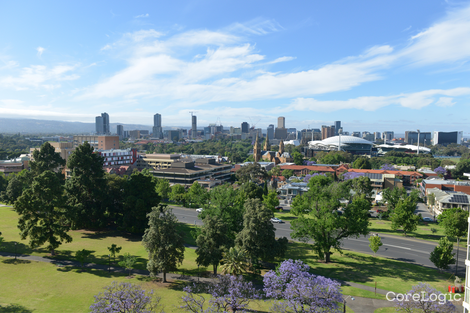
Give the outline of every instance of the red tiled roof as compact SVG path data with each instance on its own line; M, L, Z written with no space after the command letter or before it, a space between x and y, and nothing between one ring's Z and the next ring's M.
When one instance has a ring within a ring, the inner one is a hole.
M361 169L349 169L348 172L368 173L387 174L391 174L407 176L423 176L421 173L413 171L403 171L383 170L379 170Z
M332 167L322 166L316 166L298 165L284 165L280 167L282 168L280 169L286 170L284 169L299 170L306 169L311 171L328 172L335 172L335 171Z

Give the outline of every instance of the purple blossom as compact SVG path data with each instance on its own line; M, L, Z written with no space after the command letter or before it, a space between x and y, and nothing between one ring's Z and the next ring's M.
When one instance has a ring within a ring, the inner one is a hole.
M197 285L189 286L184 288L186 294L182 299L183 305L179 307L189 312L236 312L244 312L244 310L252 299L259 299L261 298L259 293L253 286L252 282L247 282L243 280L243 276L227 275L218 275L218 280L207 286L201 285ZM212 296L209 300L210 307L205 310L203 309L205 298L199 295L193 295L200 292L208 293Z
M396 171L397 169L391 165L386 163L384 164L379 168L382 170L392 171Z
M264 291L267 297L275 299L284 299L287 305L295 312L342 312L340 304L343 300L340 290L340 283L322 276L317 276L309 273L309 266L298 260L286 260L280 264L276 271L270 271L266 273L263 280L264 284ZM281 303L275 303L276 309L286 309L286 305Z
M303 178L303 182L307 182L308 183L311 178L315 176L322 175L326 177L326 174L322 173L316 173L312 174L308 174Z
M413 286L411 290L404 294L388 294L387 296L389 300L395 296L394 302L397 310L402 310L406 312L413 312L417 311L427 313L445 313L456 312L456 309L452 302L446 300L446 295L433 288L428 284L420 283L417 285Z
M443 176L447 173L447 170L444 168L440 166L436 168L435 167L434 172L437 174Z
M95 302L90 307L90 313L109 313L120 312L124 313L129 312L153 313L158 311L163 312L159 303L161 298L153 296L153 290L147 293L139 286L131 283L119 283L115 281L109 286L104 287L105 291L95 296Z
M304 160L303 163L303 165L311 166L316 164L316 162L314 161Z
M343 174L343 180L345 181L353 179L360 177L365 176L365 173L355 172L347 172Z

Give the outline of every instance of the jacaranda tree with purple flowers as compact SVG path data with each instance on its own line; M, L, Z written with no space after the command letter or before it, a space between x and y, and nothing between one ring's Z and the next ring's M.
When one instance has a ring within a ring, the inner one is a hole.
M135 312L144 313L164 312L162 306L160 303L161 298L154 295L153 291L145 292L140 286L130 283L121 282L121 283L114 281L110 286L104 287L105 291L95 296L95 302L90 307L90 313L113 313L117 312L122 313L137 313Z
M346 181L360 177L365 176L365 173L351 172L348 172L344 173L342 177L343 177L343 181Z
M440 166L436 168L435 167L434 172L437 174L441 177L443 177L447 172L448 171L444 168Z
M198 285L194 284L184 288L186 295L182 297L182 304L180 308L188 312L200 313L211 312L242 312L248 305L251 300L261 298L260 294L253 286L252 282L248 282L244 281L243 276L219 275L217 281L213 282L208 285ZM200 293L207 293L211 295L208 308L204 309L204 304L206 300L204 296L197 294Z
M316 162L314 161L304 160L303 163L303 165L311 166L316 164Z
M340 289L340 283L324 277L314 275L309 273L309 266L298 260L286 260L274 271L270 271L266 273L263 280L266 297L277 300L285 300L286 305L282 305L278 302L273 303L277 311L286 312L341 312L343 298Z
M394 165L386 164L388 163L384 164L380 167L380 170L394 171L398 170L394 167L392 166Z
M397 295L394 301L398 312L399 311L413 313L417 312L430 313L447 313L456 312L456 309L452 302L446 300L446 295L433 288L428 284L420 283L412 287L412 289L403 295Z
M315 173L313 174L307 174L303 179L303 181L308 183L311 178L317 176L321 175L326 177L326 174L322 173Z

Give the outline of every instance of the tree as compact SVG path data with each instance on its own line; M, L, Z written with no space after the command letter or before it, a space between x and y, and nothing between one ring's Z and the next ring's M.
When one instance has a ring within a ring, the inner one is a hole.
M3 201L10 204L14 204L21 195L22 195L23 191L30 187L32 182L32 174L26 169L15 175L11 174L7 177L8 183L4 193L2 195Z
M453 237L457 239L457 255L456 262L455 275L457 275L458 264L459 248L460 238L466 236L468 231L468 218L469 214L468 211L465 211L460 208L453 208L444 210L442 214L438 218L440 223L444 228L446 237Z
M171 188L168 180L166 179L158 179L156 185L156 191L161 198L162 199L168 199L171 191Z
M372 193L373 189L370 178L365 176L360 176L353 179L348 180L347 186L348 185L356 194L362 194L366 196L366 197L370 197Z
M262 199L264 194L264 191L262 187L255 183L250 181L243 183L240 188L239 187L241 193L243 193L245 198L248 199Z
M456 312L456 309L452 302L446 300L446 296L436 289L425 283L420 283L417 285L413 286L411 290L405 293L406 297L399 301L400 300L395 299L395 306L397 310L412 313L412 312L435 313L447 313ZM420 295L415 298L415 295Z
M371 169L372 167L370 161L370 159L366 157L359 157L353 162L352 167L356 169Z
M200 185L196 180L190 187L186 195L188 199L191 199L191 205L198 207L205 206L209 198L209 195L206 189Z
M374 253L375 254L383 244L380 236L372 236L370 237L369 238L369 246Z
M399 201L399 200L404 198L408 195L405 188L397 188L389 189L391 188L387 188L383 190L383 198L387 203L387 207L389 212L392 213Z
M387 163L383 164L382 164L380 168L380 170L393 171L397 170L394 166Z
M282 171L282 176L283 176L287 179L293 176L294 176L294 171L290 169L286 169Z
M277 193L274 191L270 191L267 195L263 195L263 204L269 209L274 212L276 207L279 206L279 201Z
M113 258L113 264L115 261L116 254L120 252L122 248L123 247L119 247L115 244L112 244L109 248L108 246L109 253L110 251L110 256L114 257Z
M103 163L103 159L99 154L95 153L93 148L87 141L76 149L70 156L68 160L68 167L71 171L71 176L65 183L68 200L68 204L73 210L73 221L72 228L76 229L81 228L103 227L106 223L106 211L103 204L106 192L106 182L104 176Z
M235 247L231 247L227 252L223 253L223 258L221 259L222 267L221 265L222 274L240 275L247 271L246 256L242 249Z
M431 262L441 271L444 269L448 269L450 264L455 264L453 249L453 244L449 241L447 237L442 237L439 241L439 245L435 247L435 249L431 252L430 257Z
M393 212L390 216L392 222L391 227L394 231L401 227L404 232L405 237L408 232L416 231L420 218L419 216L414 214L417 204L415 200L412 196L409 196L404 199L400 199L397 204Z
M124 193L125 195L124 206L122 214L122 219L119 224L128 232L141 234L143 233L148 223L147 218L147 214L151 212L153 207L159 206L160 198L156 191L155 182L152 178L151 174L146 174L141 172L135 171L124 185Z
M470 159L465 159L459 161L454 170L452 170L452 177L454 178L465 179L468 178L463 175L465 173L470 173Z
M260 299L259 293L253 286L252 282L245 282L242 276L218 275L217 281L210 283L207 287L194 285L188 286L183 289L186 293L182 298L183 305L179 307L188 312L202 312L206 313L213 312L235 312L244 311L244 310L252 299ZM194 295L196 293L202 293L200 292L206 293L211 295L209 308L204 309L204 304L205 300L204 296L199 296L197 300Z
M177 218L167 206L160 205L158 209L154 207L148 215L149 220L148 224L149 226L145 231L142 242L149 255L148 259L147 268L152 276L156 276L160 271L163 272L163 282L166 282L166 273L176 269L178 264L183 263L185 247L182 234L177 229Z
M269 172L268 174L271 176L280 176L280 174L281 170L279 166L274 166Z
M76 251L76 259L80 262L82 269L84 266L84 262L85 264L89 257L92 253L91 251L84 249Z
M116 312L125 313L131 313L140 312L144 313L159 312L163 312L162 305L160 304L161 298L154 296L153 291L147 292L137 285L130 283L121 282L121 283L114 281L110 286L104 287L105 291L95 296L94 302L90 307L90 313L112 313Z
M448 171L444 168L440 166L436 168L435 167L434 171L437 175L438 173L438 176L442 178L447 172Z
M182 203L184 206L186 202L186 198L185 189L182 185L178 184L176 184L171 187L171 192L169 196L170 200L178 203Z
M32 155L33 161L30 162L31 171L34 177L48 170L51 171L58 171L57 175L62 179L64 178L61 172L62 167L65 166L66 162L60 155L59 153L55 152L55 148L48 142L45 142L40 148L33 151Z
M295 150L296 151L293 151L291 156L292 156L293 159L295 164L298 165L303 165L303 161L304 159L303 155L299 152Z
M238 180L242 183L245 183L249 181L264 181L268 176L266 171L260 164L256 162L252 162L252 163L240 167L236 172L236 176Z
M66 200L63 187L59 179L56 174L50 171L46 171L34 178L31 188L25 190L15 203L14 207L16 211L20 216L18 222L18 227L21 231L21 238L25 240L28 236L30 240L29 245L33 248L40 246L47 243L47 248L53 255L62 242L72 242L72 237L66 233L70 230L66 205Z
M273 216L273 212L266 207L259 199L249 199L245 201L244 226L243 230L237 234L235 241L237 246L244 250L251 259L252 264L257 264L259 259L266 260L272 260L276 257L283 257L287 248L287 238L283 237L277 240L275 238L275 228L270 220Z
M127 270L128 270L128 276L130 276L130 272L133 268L137 260L137 257L133 256L128 253L124 253L122 261L119 262L119 265Z
M434 193L430 193L428 196L428 204L432 207L433 213L434 217L435 215L435 211L434 207L436 198Z
M322 276L317 276L309 273L309 266L298 260L294 261L289 259L282 262L274 272L272 270L265 274L263 280L266 297L278 300L285 299L287 305L294 312L334 312L341 313L341 308L340 303L342 303L343 299L340 289L341 285L337 282ZM281 303L275 303L279 309L280 307L282 312L287 312L286 306Z
M207 215L204 219L202 228L196 240L197 247L196 252L197 256L196 263L205 266L213 265L213 274L217 276L217 268L223 256L223 250L233 245L233 241L228 234L226 225L219 216L213 216Z
M309 238L314 240L313 248L318 253L319 257L330 263L331 248L341 252L341 242L344 238L355 237L369 234L368 225L369 227L368 215L370 207L370 202L366 198L364 194L356 194L351 203L346 206L343 210L344 214L337 210L344 205L340 204L340 199L349 198L349 188L347 183L331 183L330 179L318 176L311 179L309 183L309 191L300 196L296 197L292 204L292 212L300 217L291 223L292 232L291 237L307 241Z

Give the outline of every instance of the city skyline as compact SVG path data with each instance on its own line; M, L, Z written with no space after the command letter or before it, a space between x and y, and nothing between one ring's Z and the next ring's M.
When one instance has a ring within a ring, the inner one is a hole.
M277 125L277 117L284 116L286 128L294 126L298 129L317 128L340 120L345 131L377 131L392 130L398 133L418 129L422 131L464 131L464 137L470 133L466 116L470 113L470 84L468 80L470 47L464 38L470 38L470 1L427 1L359 4L346 2L340 4L307 2L296 6L286 6L281 2L223 2L210 1L203 3L183 2L179 5L168 3L141 3L133 4L106 2L98 3L86 2L78 4L53 1L48 6L31 1L22 4L4 3L0 12L0 25L13 31L3 34L0 49L0 115L4 117L93 122L99 112L108 112L113 122L152 125L152 118L157 111L163 116L162 126L191 126L190 112L194 112L199 128L219 121L224 125L240 125L245 121L265 130L271 124ZM26 13L23 9L25 5L30 8Z

